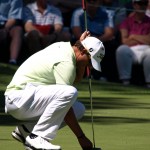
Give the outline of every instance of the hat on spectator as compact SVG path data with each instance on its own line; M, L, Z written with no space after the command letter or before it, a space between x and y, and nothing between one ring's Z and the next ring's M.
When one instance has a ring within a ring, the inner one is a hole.
M93 37L88 37L86 38L82 41L81 42L85 49L87 50L91 57L91 61L93 68L97 70L97 71L101 71L101 67L100 63L102 60L105 54L105 49L102 42L97 38Z

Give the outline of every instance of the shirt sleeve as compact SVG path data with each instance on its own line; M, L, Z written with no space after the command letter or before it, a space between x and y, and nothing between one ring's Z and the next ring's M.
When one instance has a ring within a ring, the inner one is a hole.
M114 25L113 18L113 13L109 11L108 11L104 8L101 7L101 9L99 9L99 14L101 17L103 21L104 27L104 28L107 27L112 27L113 29ZM101 19L100 18L100 20L101 20Z
M25 22L29 21L27 22L35 22L33 14L30 9L26 6L23 8L23 21Z
M22 12L23 4L22 0L12 0L11 5L8 16L8 19L22 19Z
M115 28L114 27L114 11L108 10L106 11L108 15L108 21L109 19L108 23L109 27Z

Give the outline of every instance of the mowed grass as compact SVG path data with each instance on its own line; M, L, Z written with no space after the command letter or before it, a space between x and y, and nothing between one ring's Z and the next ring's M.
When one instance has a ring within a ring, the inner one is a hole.
M132 86L124 87L118 83L106 83L98 81L92 81L93 112L94 118L94 123L95 139L96 147L100 147L104 150L150 150L150 90L143 87ZM4 64L0 64L0 127L0 150L23 150L24 148L22 144L16 141L11 137L11 133L14 129L18 122L10 116L4 114L4 98L3 94L7 85L10 81L17 67L12 66ZM85 133L93 142L92 132L91 119L91 109L88 87L88 79L84 79L81 83L76 85L79 92L79 97L78 99L84 103L86 107L86 112L83 118L79 122ZM58 131L58 133L56 137L52 143L61 145L63 150L81 150L81 149L76 138L70 129L67 126L62 129Z

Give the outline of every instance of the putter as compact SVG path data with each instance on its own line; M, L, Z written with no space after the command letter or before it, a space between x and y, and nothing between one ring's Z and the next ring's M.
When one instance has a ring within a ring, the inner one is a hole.
M84 17L85 29L87 32L87 19L86 6L86 0L82 0L82 6L84 13Z
M92 96L91 81L91 68L87 67L87 75L89 78L89 92L90 96L91 110L91 117L92 127L93 141L93 146L92 150L101 150L101 148L96 148L95 145L95 138L94 127L93 112L93 103ZM85 29L87 32L87 27L88 29L87 24L87 20L86 5L86 0L82 0L82 6L84 13L84 17L85 21L84 19L85 25Z
M89 75L89 90L90 98L91 112L91 119L92 127L93 141L93 146L92 150L103 150L100 148L96 148L95 145L95 138L94 125L93 112L93 105L92 92L92 88L91 84L92 86L91 79L91 70L92 69L88 68L89 72L88 70L89 74L88 77Z

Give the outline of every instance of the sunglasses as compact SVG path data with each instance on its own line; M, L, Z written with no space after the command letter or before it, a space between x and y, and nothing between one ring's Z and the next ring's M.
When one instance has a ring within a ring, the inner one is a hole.
M133 2L136 4L143 6L147 6L148 5L148 1L139 1L137 2Z

